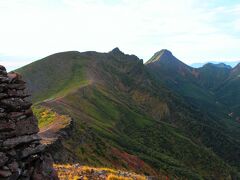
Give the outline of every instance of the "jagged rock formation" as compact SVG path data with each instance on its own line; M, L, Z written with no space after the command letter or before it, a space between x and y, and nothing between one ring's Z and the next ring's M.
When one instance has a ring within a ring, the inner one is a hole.
M45 146L40 143L40 138L37 134L39 130L38 127L37 120L33 114L31 108L31 103L24 99L30 95L25 93L25 83L17 73L7 73L5 67L0 66L0 179L7 180L24 179L44 179L48 180L53 179L58 179L56 174L53 168L52 163L51 157L45 153Z

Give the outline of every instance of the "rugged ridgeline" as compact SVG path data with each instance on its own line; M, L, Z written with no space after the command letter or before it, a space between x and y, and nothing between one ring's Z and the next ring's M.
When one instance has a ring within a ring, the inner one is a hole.
M147 64L143 64L142 60L133 55L127 55L116 48L108 53L88 52L79 52L73 51L54 54L15 71L21 74L28 85L29 91L32 95L32 99L35 104L34 110L43 123L43 128L51 125L51 113L47 109L72 117L72 125L67 137L63 137L59 146L50 148L54 159L61 163L79 163L87 165L129 170L148 175L178 179L237 179L240 166L240 144L239 140L240 134L240 124L228 115L231 111L222 103L217 103L214 94L210 91L220 84L209 84L203 73L186 65L173 56L171 52L164 50L157 53ZM239 82L237 68L232 75L234 84ZM227 86L238 95L238 91Z
M240 98L240 63L233 68L222 63L217 64L207 63L203 67L199 68L193 68L185 64L175 57L170 51L166 50L162 50L154 54L154 55L150 60L146 62L146 66L158 82L164 84L173 91L177 93L181 96L185 98L187 102L200 109L202 112L209 113L216 116L224 116L229 113L237 122L240 116L240 108L239 104Z
M11 73L7 74L6 69L2 66L0 66L0 179L7 180L25 179L44 180L42 179L51 180L58 179L54 170L52 166L52 161L50 156L44 152L45 146L40 143L40 138L37 134L39 130L38 127L37 120L33 114L31 108L31 103L24 99L29 96L24 92L25 87L25 83L17 73Z

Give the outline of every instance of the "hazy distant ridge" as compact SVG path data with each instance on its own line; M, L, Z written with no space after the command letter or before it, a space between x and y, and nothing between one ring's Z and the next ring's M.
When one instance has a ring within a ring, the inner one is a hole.
M240 62L240 59L239 61L235 61L227 62L223 61L225 62L217 61L211 61L203 63L195 63L189 64L191 67L198 68L203 66L208 63L218 64L223 63L227 65L231 65L229 66L234 67Z

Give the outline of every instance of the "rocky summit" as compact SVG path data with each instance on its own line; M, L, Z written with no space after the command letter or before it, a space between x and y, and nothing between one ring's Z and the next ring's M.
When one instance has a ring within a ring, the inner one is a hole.
M22 179L26 180L30 179L43 180L57 180L58 178L53 168L51 156L45 152L45 146L40 143L40 138L37 133L39 132L37 120L33 114L31 107L31 103L25 99L30 95L25 93L25 82L22 80L20 75L16 73L7 73L5 67L0 66L0 180L13 180Z

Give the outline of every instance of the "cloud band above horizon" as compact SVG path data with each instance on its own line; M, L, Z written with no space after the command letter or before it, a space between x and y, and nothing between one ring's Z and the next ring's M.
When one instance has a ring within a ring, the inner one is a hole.
M235 61L240 59L239 46L240 48L240 1L234 1L229 2L220 0L201 1L197 0L149 0L147 1L139 0L55 0L51 1L43 0L10 0L6 1L0 1L0 19L1 23L0 34L0 63L8 61L7 66L11 66L16 64L16 68L32 61L57 52L71 50L77 50L81 52L91 50L103 52L107 52L115 47L119 47L125 52L131 54L135 54L146 61L157 51L164 48L170 50L180 59L188 64L196 62L211 61Z

